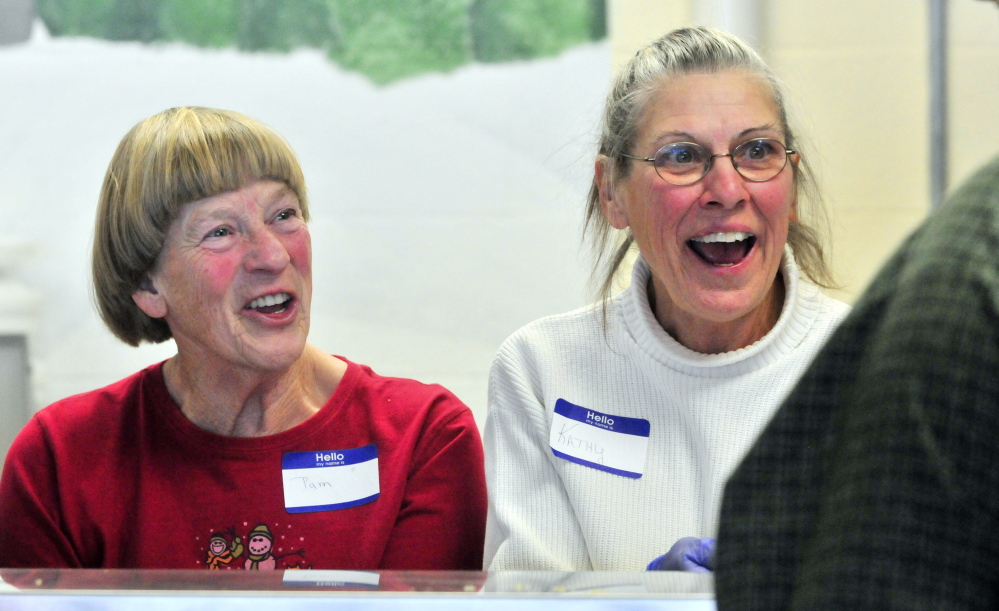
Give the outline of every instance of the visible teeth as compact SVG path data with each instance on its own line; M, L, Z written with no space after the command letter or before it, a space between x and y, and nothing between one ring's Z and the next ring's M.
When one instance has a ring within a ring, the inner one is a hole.
M707 243L723 242L727 243L741 241L747 239L753 235L751 233L743 232L718 232L692 238L692 241Z
M291 299L290 294L282 292L277 294L263 296L253 300L247 307L251 309L258 309L262 307L271 306L283 303Z

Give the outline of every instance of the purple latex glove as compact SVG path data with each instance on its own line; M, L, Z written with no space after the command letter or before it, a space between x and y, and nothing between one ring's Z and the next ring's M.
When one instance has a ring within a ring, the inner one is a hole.
M667 553L654 559L648 566L646 570L667 570L693 572L712 572L714 565L714 557L715 539L709 538L686 537L678 540Z

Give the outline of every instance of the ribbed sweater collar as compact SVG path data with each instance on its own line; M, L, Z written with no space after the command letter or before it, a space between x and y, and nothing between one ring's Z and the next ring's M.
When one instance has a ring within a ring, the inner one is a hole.
M634 265L630 287L615 299L618 303L617 310L630 335L640 348L656 361L680 372L701 377L729 377L753 371L781 359L802 342L818 316L821 296L816 287L800 281L797 267L790 249L786 247L780 270L785 283L785 298L780 317L771 331L761 339L747 347L719 354L703 354L681 345L660 326L649 306L648 291L650 269L640 256Z

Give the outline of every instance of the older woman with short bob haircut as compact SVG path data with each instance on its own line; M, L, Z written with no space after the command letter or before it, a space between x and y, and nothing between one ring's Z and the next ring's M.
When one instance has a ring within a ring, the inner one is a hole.
M489 506L484 564L491 569L605 570L678 569L709 571L723 485L743 455L845 313L847 306L823 295L816 285L830 285L819 233L808 223L821 215L810 174L792 131L778 82L756 53L733 36L707 27L673 31L641 50L618 75L607 100L587 212L587 229L596 250L601 299L594 305L532 323L515 333L498 351L491 374L485 442ZM617 269L637 249L629 289L609 297Z
M0 483L0 567L167 568L212 570L306 568L472 569L480 565L486 503L479 436L469 409L442 387L377 375L370 369L307 344L312 287L308 206L302 170L286 142L260 123L231 111L192 107L171 109L138 123L122 140L106 174L97 214L93 258L95 295L102 318L116 336L129 345L175 339L178 354L109 386L59 401L36 414L11 446Z

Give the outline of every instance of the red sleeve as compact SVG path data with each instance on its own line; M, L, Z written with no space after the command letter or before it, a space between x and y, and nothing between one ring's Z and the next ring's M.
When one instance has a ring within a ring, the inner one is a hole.
M448 394L440 401L457 404L446 410L449 417L428 423L427 439L418 450L410 467L405 496L379 568L398 569L481 570L487 502L481 439L470 410L456 398Z
M44 431L37 418L33 418L20 433L9 450L0 479L0 568L80 568L81 564L68 537L62 527L63 522L57 482L58 478L54 457Z

